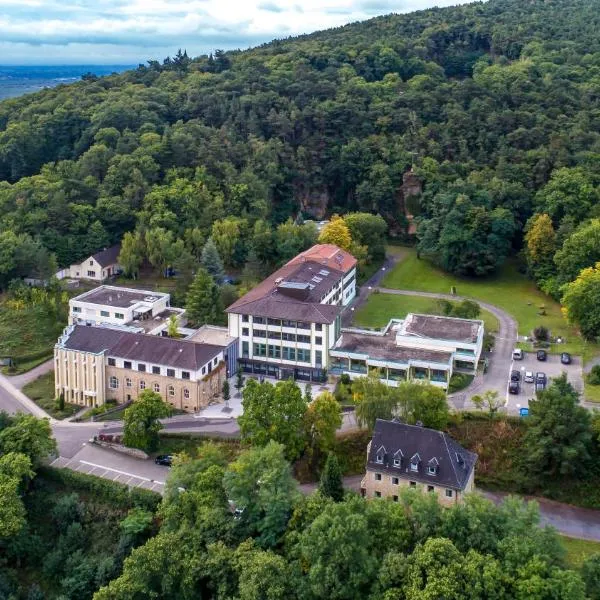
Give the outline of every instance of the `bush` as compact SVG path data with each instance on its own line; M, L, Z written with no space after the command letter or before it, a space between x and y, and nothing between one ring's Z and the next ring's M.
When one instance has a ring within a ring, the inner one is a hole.
M591 370L589 374L587 376L587 382L591 385L600 385L600 365L594 365Z
M473 381L473 377L474 376L460 373L454 373L451 378L448 387L448 393L450 394L465 389Z
M544 326L539 326L535 328L534 328L533 332L534 338L538 341L546 342L549 341L550 334L548 328Z

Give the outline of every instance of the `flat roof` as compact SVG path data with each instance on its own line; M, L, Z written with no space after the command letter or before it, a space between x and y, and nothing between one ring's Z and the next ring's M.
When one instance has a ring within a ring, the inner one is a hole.
M118 308L128 308L140 302L145 302L151 304L169 295L165 293L134 289L115 286L102 285L73 298L73 301L83 302L91 304L111 306Z
M199 343L203 343L226 347L236 340L236 338L229 335L227 328L214 326L205 324L189 337L188 340Z
M416 360L446 364L451 362L452 356L451 352L437 351L419 348L409 348L397 346L395 340L395 331L391 328L383 335L354 332L342 331L342 335L338 343L332 350L356 354L368 355L369 359L403 363L407 363L411 360Z
M484 321L432 315L409 313L400 326L398 330L398 334L403 335L409 335L426 338L473 343L477 341L479 331L482 326Z

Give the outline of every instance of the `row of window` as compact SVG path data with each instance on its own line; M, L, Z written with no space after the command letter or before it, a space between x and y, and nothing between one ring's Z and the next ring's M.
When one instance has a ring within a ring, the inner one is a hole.
M119 389L120 384L119 379L115 376L111 376L109 379L109 388L115 390ZM168 396L173 397L175 396L175 389L173 385L167 385L167 392ZM133 383L130 378L126 377L124 381L125 387L129 389L133 387ZM153 392L160 393L160 384L155 381L152 385ZM143 380L139 380L139 390L146 390L146 382ZM183 393L185 399L190 399L190 392L188 388L184 388Z
M265 324L280 327L285 327L311 330L311 323L299 321L275 319L254 316L252 320L253 324ZM249 322L249 315L244 314L242 317L242 322L247 323ZM315 324L315 328L318 332L322 330L322 324Z
M309 335L295 334L277 331L271 331L252 329L252 336L256 338L265 338L293 342L311 344L311 338ZM322 336L315 336L315 345L322 345ZM249 336L249 328L243 327L242 332L242 336Z
M115 312L114 314L114 318L121 320L125 320L125 315L122 313ZM108 318L110 317L110 313L108 311L102 310L100 312L101 317ZM82 312L82 308L77 306L73 306L72 308L72 312L75 313L80 313Z
M157 366L152 366L151 369L152 374L161 375L161 367ZM176 373L175 369L167 368L166 371L166 376L171 377L175 377ZM137 370L140 372L146 372L146 364L142 363L137 363ZM189 380L190 378L190 372L186 371L181 371L181 378ZM132 361L123 361L123 368L128 369L132 369ZM108 358L108 366L116 366L116 358ZM217 358L215 358L214 363L216 366ZM205 372L205 368L203 368L203 375ZM212 369L212 363L210 366Z
M311 362L311 351L307 349L298 349L291 347L270 345L259 343L254 343L253 348L253 355L256 357L266 357L291 361L295 361L309 363ZM243 342L243 346L242 353L247 352L247 342Z
M454 490L447 488L445 490L445 496L449 498L453 497ZM399 477L391 477L391 481L392 485L399 485ZM435 492L435 486L428 484L427 487L427 492ZM375 481L381 481L382 477L380 473L375 473ZM413 488L417 487L417 481L409 481L409 486ZM381 492L375 491L375 497L381 497Z

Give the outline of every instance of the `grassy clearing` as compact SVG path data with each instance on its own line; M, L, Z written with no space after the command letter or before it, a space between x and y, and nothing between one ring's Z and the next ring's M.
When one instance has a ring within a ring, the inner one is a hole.
M14 310L7 307L4 302L0 306L0 357L11 357L15 362L16 368L10 370L10 374L22 373L40 364L52 356L54 344L64 328L65 323L57 321L54 315L50 315L46 307L38 306L27 307L21 310Z
M550 329L552 335L566 339L567 343L550 349L553 351L566 351L583 356L585 361L600 351L600 346L596 344L586 343L580 338L575 330L567 324L560 310L560 305L537 289L533 283L518 271L514 262L508 261L496 275L483 279L459 278L442 271L424 259L417 259L415 250L406 249L405 257L383 280L382 287L442 293L449 293L454 285L457 294L493 304L507 311L518 321L520 335L529 335L536 326L543 325ZM541 305L545 306L545 315L539 315Z
M204 443L209 440L220 447L224 452L229 462L235 460L242 449L240 440L236 438L227 439L225 438L210 438L206 436L198 435L191 433L173 433L161 432L159 447L155 454L176 454L184 452L194 457L197 449Z
M592 402L596 402L600 403L600 386L596 385L592 385L587 382L584 376L584 395L586 400Z
M595 553L600 553L600 542L564 536L560 535L561 541L566 551L566 561L569 567L573 569L580 569L586 558Z
M64 409L59 411L55 397L54 376L54 371L50 371L24 386L22 392L26 395L38 405L53 417L57 419L63 419L73 415L81 408L78 405L66 403Z
M373 293L362 307L355 313L354 322L357 326L372 328L380 328L386 325L391 318L404 318L410 312L432 314L439 314L436 300L417 296L403 296L380 293ZM493 332L498 331L499 326L497 318L488 311L482 310L481 317L484 321L486 330Z

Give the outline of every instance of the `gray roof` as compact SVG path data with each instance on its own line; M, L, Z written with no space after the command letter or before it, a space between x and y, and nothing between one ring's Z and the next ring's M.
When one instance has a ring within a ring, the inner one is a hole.
M410 360L437 363L448 366L451 362L452 354L448 352L417 348L407 348L396 345L395 338L395 330L391 329L384 335L352 332L342 329L342 335L333 350L353 354L367 355L370 359L388 361L407 364Z
M476 343L479 330L482 326L483 322L479 320L462 319L458 318L433 315L427 315L410 313L404 321L401 329L402 333L428 338L471 343Z
M102 267L111 266L109 265L117 264L121 248L120 243L111 247L103 249L92 256Z
M75 325L72 331L62 345L67 349L96 353L105 351L108 356L150 364L163 365L192 371L196 371L219 354L223 349L219 346L138 333L134 333L106 327L95 327Z
M341 307L336 305L321 304L322 297L343 278L344 272L330 268L324 269L323 265L314 261L308 260L301 263L288 263L272 274L258 285L226 309L226 312L278 319L286 319L318 323L332 323L341 311Z
M111 286L102 285L97 287L72 299L74 300L93 304L109 306L120 308L128 308L135 304L146 300L149 304L165 296L166 294L162 293L140 290L135 290Z
M367 461L367 469L382 472L415 481L461 490L465 488L477 460L478 455L465 449L444 432L415 425L410 425L396 421L389 421L378 419L375 425L370 450ZM417 454L420 460L418 473L410 470L411 460ZM430 463L438 468L436 475L429 475L427 467ZM394 455L402 455L401 467L394 467ZM383 457L383 464L379 464L376 459L379 452Z

